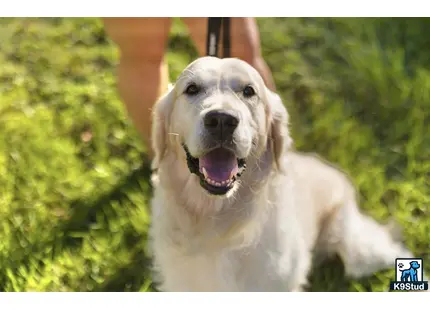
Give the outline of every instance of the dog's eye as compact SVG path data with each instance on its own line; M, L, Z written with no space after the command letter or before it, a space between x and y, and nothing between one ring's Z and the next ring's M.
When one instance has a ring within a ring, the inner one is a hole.
M253 87L248 85L249 86L246 86L243 90L243 95L248 98L254 96L256 94L254 89Z
M185 91L186 94L189 95L195 95L199 93L200 89L196 84L192 83L193 84L188 85Z

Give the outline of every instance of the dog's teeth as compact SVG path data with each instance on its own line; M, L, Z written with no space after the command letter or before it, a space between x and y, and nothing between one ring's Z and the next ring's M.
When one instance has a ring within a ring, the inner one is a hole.
M230 180L235 176L235 174L232 170L231 173L229 177L229 181Z
M223 186L227 186L231 185L231 184L233 180L229 179L230 180L226 180L219 182L215 181L206 176L206 170L203 170L202 172L205 176L205 181L209 184L219 187Z
M202 168L202 172L204 176L205 179L208 179L208 175L206 170L203 166Z

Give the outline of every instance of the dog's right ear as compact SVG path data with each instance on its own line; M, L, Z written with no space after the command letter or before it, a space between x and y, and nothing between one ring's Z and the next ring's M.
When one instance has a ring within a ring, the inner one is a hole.
M289 134L288 126L288 122L289 116L280 96L266 88L267 101L269 106L270 120L270 128L269 137L272 151L275 163L278 170L285 173L285 168L283 162L283 157L285 153L291 146L292 140Z
M175 93L173 88L170 84L169 87L168 92L159 99L153 108L152 115L152 148L154 152L154 158L152 162L152 170L157 169L160 162L164 156L167 148L167 139L168 127L170 116L173 106Z

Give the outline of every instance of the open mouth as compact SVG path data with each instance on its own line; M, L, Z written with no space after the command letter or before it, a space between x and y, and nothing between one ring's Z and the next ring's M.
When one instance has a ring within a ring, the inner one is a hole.
M198 158L192 157L185 145L183 145L187 158L187 162L190 172L199 176L200 180L200 185L211 194L216 195L225 195L233 188L235 183L246 168L246 163L244 159L237 158L233 152L227 149L221 147L213 150Z

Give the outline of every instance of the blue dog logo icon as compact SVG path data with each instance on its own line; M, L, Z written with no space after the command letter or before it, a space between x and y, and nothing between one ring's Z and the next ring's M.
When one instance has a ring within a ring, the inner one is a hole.
M417 282L418 280L418 269L421 267L418 261L411 261L410 263L410 267L407 269L399 269L400 272L401 270L401 281L404 282ZM403 268L405 266L404 265L400 263L398 266L399 268Z
M424 280L424 263L422 258L396 258L395 263L395 280L390 282L390 290L395 291L428 291L428 281Z

